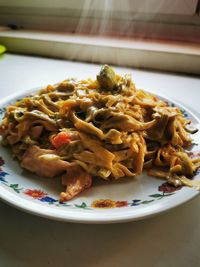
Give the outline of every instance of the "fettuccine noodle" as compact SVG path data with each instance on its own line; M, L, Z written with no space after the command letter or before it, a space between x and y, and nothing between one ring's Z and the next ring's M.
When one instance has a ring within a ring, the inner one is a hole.
M186 151L192 142L188 128L190 121L183 116L179 108L170 106L152 94L137 89L128 74L123 77L116 75L112 69L106 65L102 69L96 80L89 79L78 81L74 79L69 79L55 85L50 85L31 96L24 98L8 107L0 126L0 132L3 144L10 147L14 156L20 161L22 167L41 176L52 177L63 174L63 184L67 186L66 192L61 193L60 201L67 201L91 185L91 177L99 177L106 180L120 179L125 176L132 177L140 174L146 168L150 175L166 179L170 183L176 186L185 185L199 189L200 185L190 180L200 166L200 159L191 159Z

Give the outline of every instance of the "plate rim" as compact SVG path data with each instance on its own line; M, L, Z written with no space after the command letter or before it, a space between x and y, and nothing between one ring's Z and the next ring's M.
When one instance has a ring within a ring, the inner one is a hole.
M85 210L82 212L71 210L65 210L53 209L50 207L33 202L23 198L7 190L0 184L0 199L10 205L16 208L26 212L32 214L42 217L60 221L80 223L103 224L112 223L116 223L132 221L140 220L160 214L177 207L185 203L190 201L194 198L199 195L200 192L191 189L190 193L185 196L181 194L176 200L175 204L171 203L163 207L161 203L156 203L154 208L152 212L152 207L143 207L142 209L144 214L142 215L139 213L135 215L135 212L129 211L124 214L119 213L109 214L104 213L94 214L90 213ZM15 100L19 97L23 97L26 95L36 92L45 86L41 86L30 89L19 91L0 100L0 108L6 104L8 105L10 101ZM184 110L192 116L198 123L200 126L200 120L196 114L188 107L181 103L177 100L159 93L155 93L145 89L146 92L151 93L172 103L176 105Z

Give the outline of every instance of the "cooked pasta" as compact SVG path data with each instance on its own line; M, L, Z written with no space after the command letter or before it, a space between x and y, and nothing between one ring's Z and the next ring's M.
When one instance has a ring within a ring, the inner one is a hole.
M121 76L115 74L112 68L106 65L101 70L95 81L90 79L78 81L74 79L69 79L55 85L50 85L36 93L19 101L7 107L6 113L0 125L0 133L2 137L2 143L10 147L15 158L19 160L22 167L42 177L53 177L62 175L62 184L66 186L66 191L60 193L60 201L68 201L85 189L91 186L93 177L98 177L107 180L119 179L123 177L134 177L146 169L150 175L163 178L175 186L186 185L199 189L200 185L190 180L200 166L200 159L191 159L185 149L191 145L192 140L187 126L192 122L185 118L177 107L172 107L152 94L136 89L129 75Z

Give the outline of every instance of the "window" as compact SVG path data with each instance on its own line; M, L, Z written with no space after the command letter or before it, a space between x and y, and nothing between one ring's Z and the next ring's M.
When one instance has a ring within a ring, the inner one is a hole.
M0 0L0 25L9 26L0 32L0 42L7 46L8 52L63 58L70 60L74 60L122 65L126 66L148 68L185 72L199 73L200 67L200 0L83 0L36 0L32 1L22 0Z
M142 38L146 37L151 38L155 38L192 41L199 42L200 23L199 8L199 0L106 0L87 0L83 1L79 0L55 0L37 0L33 1L19 0L0 0L0 24L7 25L16 28L44 30L65 32L72 33L85 33L95 35L110 35L130 37L134 36Z

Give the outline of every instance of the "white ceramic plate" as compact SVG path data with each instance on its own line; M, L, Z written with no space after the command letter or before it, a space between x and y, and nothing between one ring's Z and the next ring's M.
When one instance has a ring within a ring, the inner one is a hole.
M144 173L141 175L132 179L128 178L115 182L96 181L92 187L67 203L58 203L59 194L62 190L61 181L58 179L43 179L21 169L17 161L13 161L9 150L0 146L0 195L1 199L18 208L37 215L53 219L67 221L83 223L109 223L136 220L142 219L165 211L184 203L198 195L198 192L191 188L183 187L178 190L171 186L167 185L164 181L148 176ZM37 89L15 95L0 101L0 119L2 118L5 111L6 106L28 95ZM186 108L174 101L158 96L162 99L166 101L171 105L176 105L182 110L183 114L191 119L195 125L199 128L199 119ZM199 145L194 145L191 151L195 157L200 152L200 133L196 133L193 137L194 143ZM193 179L200 180L200 175L198 172Z

